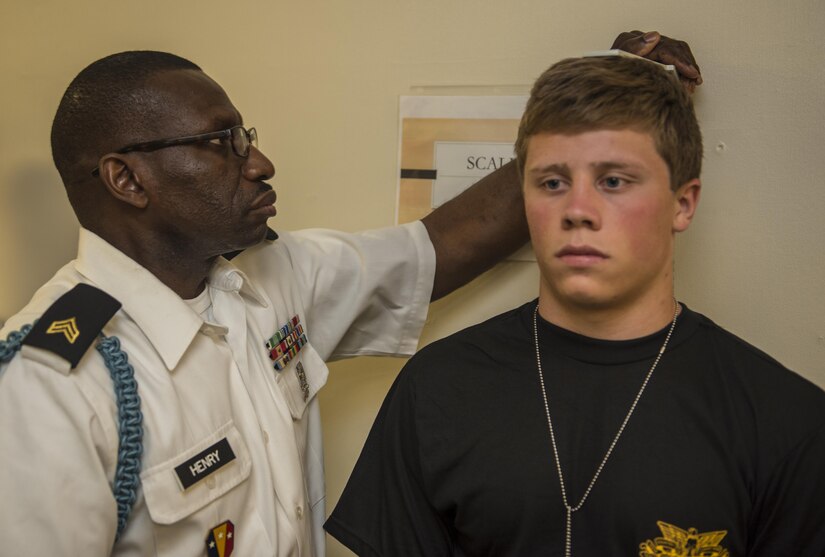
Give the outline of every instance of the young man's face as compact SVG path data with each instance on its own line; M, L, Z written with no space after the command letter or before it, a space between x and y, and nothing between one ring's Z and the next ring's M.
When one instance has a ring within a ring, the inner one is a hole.
M529 138L524 174L524 192L526 212L532 241L541 270L541 297L550 307L576 313L627 308L653 303L672 302L672 267L674 232L687 229L698 199L699 180L693 180L672 192L668 166L658 153L651 135L629 129L592 131L571 135L544 133Z

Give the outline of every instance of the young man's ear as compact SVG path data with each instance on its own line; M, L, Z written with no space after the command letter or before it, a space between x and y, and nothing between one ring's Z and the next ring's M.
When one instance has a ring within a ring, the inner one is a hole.
M701 181L697 178L689 181L680 186L674 193L674 205L673 232L683 232L688 228L695 214L699 202L701 190Z
M113 153L102 156L99 162L99 177L111 195L120 201L141 209L145 208L148 204L148 198L144 189L139 175L129 163L129 156Z

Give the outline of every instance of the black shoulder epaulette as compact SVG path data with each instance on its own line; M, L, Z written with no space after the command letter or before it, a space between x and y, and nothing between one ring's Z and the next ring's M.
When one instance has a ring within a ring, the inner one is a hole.
M266 233L265 240L272 242L278 239L278 235L275 231L268 227ZM245 250L237 250L223 254L223 257L228 260L232 259L244 251Z
M58 355L69 362L73 368L77 365L89 347L94 341L104 326L121 307L120 302L98 288L85 284L78 284L54 302L38 321L24 339L23 344L49 351Z

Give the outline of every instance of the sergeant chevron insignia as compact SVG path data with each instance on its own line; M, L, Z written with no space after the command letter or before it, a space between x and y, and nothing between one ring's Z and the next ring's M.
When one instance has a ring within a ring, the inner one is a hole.
M77 339L80 335L80 332L77 325L75 316L71 318L52 322L46 330L46 334L63 334L70 344L74 344Z
M93 286L81 283L76 285L53 303L43 314L23 341L24 345L48 351L64 359L74 368L105 326L122 306L118 301L103 291Z

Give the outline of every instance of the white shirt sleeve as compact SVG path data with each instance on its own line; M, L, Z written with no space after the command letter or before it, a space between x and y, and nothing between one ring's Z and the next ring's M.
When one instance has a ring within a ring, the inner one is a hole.
M0 513L3 555L70 555L101 556L110 555L114 541L117 515L116 505L108 480L116 459L117 433L113 423L102 423L94 407L103 398L86 390L94 385L82 386L72 374L65 374L18 354L0 372L0 435L0 492L3 498Z

